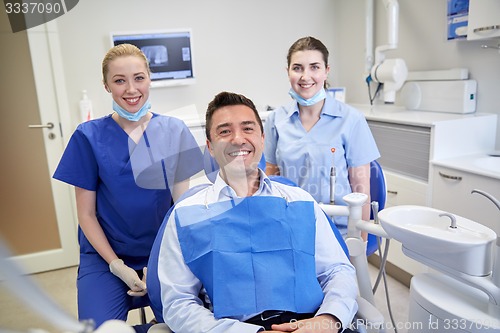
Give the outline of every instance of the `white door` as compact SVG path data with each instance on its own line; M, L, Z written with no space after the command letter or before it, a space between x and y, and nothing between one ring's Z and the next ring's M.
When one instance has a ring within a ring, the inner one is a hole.
M78 247L73 195L71 187L51 179L64 148L61 124L61 111L66 103L56 24L47 24L21 32L12 33L6 13L3 10L0 14L0 41L2 57L0 68L2 105L0 127L1 148L2 154L0 166L1 195L0 206L0 241L6 242L13 255L12 259L22 265L27 273L33 273L76 265L78 261Z

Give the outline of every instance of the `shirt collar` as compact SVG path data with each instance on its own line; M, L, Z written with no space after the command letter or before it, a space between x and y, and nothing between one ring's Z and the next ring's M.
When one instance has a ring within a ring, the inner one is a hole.
M214 183L212 187L214 197L220 200L224 200L230 198L234 198L238 197L235 192L221 177L219 172ZM266 175L263 170L259 169L258 168L260 177L260 182L258 190L252 195L254 196L263 195L272 193L272 187L270 179Z
M338 101L327 92L324 105L323 106L321 114L327 115L333 117L341 117L345 114L342 111L342 103ZM287 111L287 117L290 118L294 115L298 116L299 112L299 108L298 103L294 100L291 104Z

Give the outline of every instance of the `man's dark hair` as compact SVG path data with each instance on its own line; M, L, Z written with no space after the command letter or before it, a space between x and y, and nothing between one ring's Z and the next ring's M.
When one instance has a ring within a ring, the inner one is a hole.
M206 137L211 142L210 131L212 124L212 118L215 111L221 108L226 106L239 105L244 105L252 109L255 115L259 125L262 133L263 133L263 126L262 121L256 108L253 102L249 99L243 95L229 92L221 92L215 96L213 100L209 103L206 114Z

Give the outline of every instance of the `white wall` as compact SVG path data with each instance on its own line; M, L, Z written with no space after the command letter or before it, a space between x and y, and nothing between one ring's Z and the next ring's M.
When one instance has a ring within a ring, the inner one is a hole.
M387 58L404 58L409 71L438 70L461 67L469 69L469 77L478 81L477 103L476 112L494 113L499 114L499 123L497 127L497 149L500 148L500 54L497 50L480 48L481 44L498 45L500 39L477 41L446 41L446 8L447 0L399 0L400 15L399 20L399 42L398 49L387 54ZM365 0L335 0L334 20L335 42L333 50L334 56L334 84L347 87L347 102L369 104L368 91L365 81L364 68L365 37L364 22ZM375 0L375 37L374 46L387 44L386 15L382 0Z
M97 117L111 112L111 99L101 85L101 60L110 45L109 32L114 31L169 29L187 27L192 28L194 37L193 56L196 68L197 84L189 86L152 89L153 110L162 113L190 104L195 104L202 118L207 104L217 92L228 90L242 93L253 99L258 106L271 105L275 106L290 101L287 93L289 86L285 69L287 48L297 39L306 35L318 37L326 44L331 53L330 61L332 68L330 84L347 87L347 102L369 104L364 69L365 27L365 0L182 0L108 0L104 1L80 1L74 9L56 20L58 24L69 104L69 108L74 124L78 122L78 103L82 89L87 89ZM478 81L477 112L500 113L500 54L495 50L479 48L481 44L497 45L498 41L446 41L446 0L400 0L399 48L387 54L388 57L402 57L411 71L447 69L457 67L469 68L470 78ZM375 0L375 46L386 43L386 15L382 0ZM500 147L500 129L497 136L497 147Z
M224 0L149 0L145 1L129 0L108 0L104 1L80 1L74 9L57 19L70 110L75 125L78 119L78 103L83 89L87 89L94 106L94 115L99 116L111 113L111 97L104 90L101 81L101 60L111 45L109 33L115 31L192 28L194 41L193 52L197 81L196 85L152 89L151 98L154 111L162 113L194 103L203 118L208 102L220 91L227 90L245 94L258 105L278 105L289 101L288 92L289 86L286 71L286 54L290 45L297 39L306 35L313 35L323 40L327 44L333 44L333 2L329 0L259 0L244 1ZM314 12L314 19L308 14Z

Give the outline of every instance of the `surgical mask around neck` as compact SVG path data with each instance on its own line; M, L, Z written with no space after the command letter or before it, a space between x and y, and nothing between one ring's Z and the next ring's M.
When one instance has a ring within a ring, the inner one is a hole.
M312 97L308 99L305 99L298 94L291 88L289 91L289 95L297 101L300 105L305 106L310 106L315 104L326 98L326 93L324 88L322 88Z
M151 106L149 99L148 99L141 108L140 110L139 110L135 113L130 113L120 106L113 100L113 110L118 113L119 116L126 119L130 121L134 121L135 122L142 118L149 110Z

